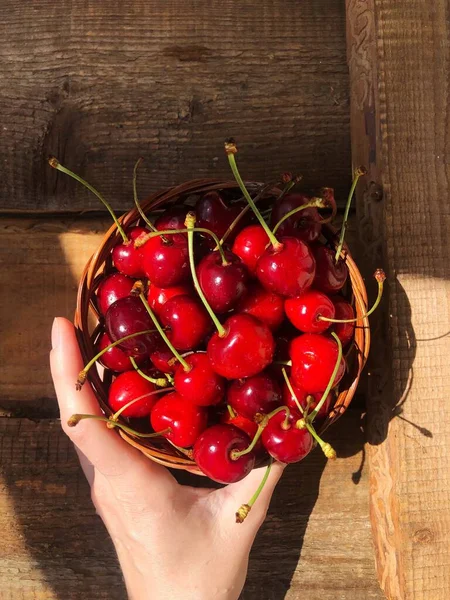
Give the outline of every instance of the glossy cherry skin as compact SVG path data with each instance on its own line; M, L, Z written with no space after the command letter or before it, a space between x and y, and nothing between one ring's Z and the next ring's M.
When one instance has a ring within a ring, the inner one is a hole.
M343 288L348 276L348 269L344 261L341 258L336 264L335 257L335 251L328 247L318 244L311 247L316 263L316 272L313 287L327 294L334 294Z
M211 330L212 326L211 320L201 301L196 298L185 295L180 295L172 298L165 303L160 316L162 324L171 329L166 332L168 337L177 350L184 351L188 351L197 347Z
M250 438L240 429L232 425L218 424L205 430L196 441L193 450L193 457L199 468L211 479L224 484L234 483L242 479L253 469L255 462L255 455L252 451L233 461L231 455L233 450L242 451L250 445Z
M274 293L264 289L258 282L249 285L246 293L236 306L236 312L249 314L266 324L272 331L277 329L283 321L284 317L284 298Z
M250 315L242 314L236 314L227 319L224 325L227 334L222 338L215 332L207 344L207 352L212 368L220 375L228 379L236 379L253 376L260 372L269 365L273 357L275 344L271 331L267 326Z
M246 227L237 235L232 247L233 253L239 257L246 266L249 272L253 274L256 272L256 266L259 259L261 257L270 241L265 231L261 225L251 225Z
M205 296L213 311L218 314L225 313L232 309L239 300L247 291L247 287L248 273L245 266L239 258L229 251L225 251L225 255L228 265L222 265L222 259L219 252L211 252L203 258L197 267L197 274L200 286Z
M334 331L339 338L343 347L347 346L354 338L355 326L355 322L351 323L336 323L332 324L331 330ZM355 313L353 307L340 296L331 298L335 308L335 319L351 319L355 318Z
M178 363L176 361L172 362L174 356L172 352L167 347L162 347L151 354L150 355L150 360L154 367L159 371L163 373L174 373L176 369Z
M103 366L115 372L125 372L133 369L133 366L128 355L122 350L118 346L114 346L105 352L101 357L99 361ZM100 338L98 345L97 351L103 350L112 343L107 333L103 333ZM137 356L135 360L138 365L142 365L146 361L146 356Z
M287 464L297 462L303 459L311 450L313 446L313 438L306 428L302 429L295 428L295 424L301 416L292 411L288 418L287 429L284 429L286 415L286 411L283 410L272 416L262 433L262 442L265 448L274 459Z
M336 342L333 338L322 335L314 334L305 334L296 338L291 342L290 349L290 354L292 362L292 367L291 374L294 384L303 389L308 394L312 394L324 391L327 387L335 367L338 356L338 347ZM343 357L332 387L335 387L343 377L345 370L345 362Z
M252 441L258 430L258 426L256 422L236 414L233 418L227 409L226 412L222 415L221 419L221 423L232 425L240 429L246 433ZM263 456L266 452L262 444L261 439L259 439L255 445L253 451L258 459Z
M282 404L297 411L298 411L298 407L293 396L285 383L284 384L282 390ZM308 405L307 398L308 394L302 389L295 385L291 384L297 399L301 407L305 409ZM333 395L330 391L324 403L317 414L317 418L323 418L327 416L330 410ZM309 409L308 412L311 413L320 401L322 397L322 392L318 393L312 394L313 400L309 405Z
M185 227L184 223L187 214L190 208L183 206L175 206L164 211L157 219L154 224L157 230L161 231L171 229L184 229Z
M134 403L123 411L120 415L131 418L140 418L148 416L158 399L158 395L148 396L157 389L155 385L144 378L135 370L122 373L113 381L110 387L108 397L108 403L113 412L117 412L121 408L133 400L145 395L146 397Z
M141 248L134 248L134 241L140 236L148 233L148 230L142 227L133 227L128 233L129 242L120 244L114 247L112 254L113 263L120 272L131 277L139 278L144 276L144 272L142 264L142 259Z
M314 242L320 236L321 228L320 220L321 216L316 208L307 208L293 215L284 221L277 230L277 236L289 236L296 237L308 243ZM292 193L284 196L281 200L277 200L271 214L271 227L273 228L288 212L309 202L312 199L303 194L297 193Z
M156 403L151 412L150 419L151 425L155 432L170 428L171 431L163 434L164 437L170 440L176 445L185 448L193 446L201 433L206 429L208 420L207 413L205 409L185 401L178 393L173 392L166 395Z
M187 237L183 234L176 234L172 235L168 235L166 240L164 237L158 236L151 238L141 247L142 253L142 264L145 275L149 279L151 283L159 287L170 287L178 285L186 281L190 276L188 252Z
M185 357L185 361L189 364L190 369L187 373L181 364L177 366L174 378L174 386L177 392L187 401L199 406L208 406L217 404L223 399L225 391L225 383L224 379L214 372L210 364L209 358L206 353L194 353Z
M205 194L196 204L195 210L197 218L197 226L209 229L221 239L228 228L246 205L242 203L237 203L227 206L218 192L213 191ZM242 219L229 237L227 241L231 242L237 233L245 224L245 219ZM214 241L208 236L208 244L211 248L215 246Z
M269 413L281 404L281 391L279 386L273 378L268 374L264 372L248 378L233 381L228 389L227 396L227 402L238 414L253 420L257 413L264 415Z
M110 306L119 299L129 296L135 280L121 273L113 273L102 280L97 289L97 295L100 312L104 315Z
M290 237L279 238L279 240L283 245L281 250L274 250L272 246L267 249L258 261L256 271L257 278L265 288L280 295L290 297L299 295L311 286L315 275L315 260L308 246L302 241L296 238Z
M166 288L162 288L150 283L147 299L150 306L157 315L161 315L162 308L167 301L173 297L181 295L192 295L193 291L190 285L186 284Z
M328 296L317 290L310 289L299 296L286 299L284 305L286 315L292 324L299 330L306 333L322 333L330 327L331 323L326 321L320 321L319 316L330 318L334 318L335 312L333 303Z
M105 316L105 328L108 335L112 341L116 341L121 338L141 331L154 329L154 325L140 298L133 296L130 296L120 299L110 306ZM119 344L119 347L126 353L134 356L145 355L149 355L159 347L161 343L161 339L158 333L154 332L136 336Z

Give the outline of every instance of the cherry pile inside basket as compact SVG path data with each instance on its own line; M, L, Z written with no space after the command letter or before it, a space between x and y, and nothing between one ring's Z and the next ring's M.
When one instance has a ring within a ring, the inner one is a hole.
M192 458L204 474L221 484L235 482L246 476L255 465L271 463L272 458L288 464L302 460L317 442L330 459L336 452L316 433L316 426L330 411L346 368L345 351L353 340L356 317L352 305L342 292L347 287L348 271L342 250L345 227L332 245L322 234L322 225L336 214L332 189L324 188L314 196L291 191L296 181L286 175L275 203L264 209L264 195L275 186L261 187L252 197L241 178L235 161L236 145L230 140L225 146L232 171L242 193L240 198L229 203L226 190L205 193L194 206L173 205L151 220L138 206L136 194L136 167L134 180L135 200L145 224L124 231L113 214L123 241L112 249L113 271L102 278L95 296L105 329L98 339L98 353L80 374L77 385L80 389L96 360L113 373L108 400L113 415L104 420L138 437L163 436L179 451ZM53 158L49 164L87 184ZM380 291L372 312L381 298L384 275L381 271L376 274ZM349 198L348 207L357 181L364 170L357 170ZM255 498L237 516L242 521ZM72 426L89 415L73 415ZM102 196L90 187L104 203Z

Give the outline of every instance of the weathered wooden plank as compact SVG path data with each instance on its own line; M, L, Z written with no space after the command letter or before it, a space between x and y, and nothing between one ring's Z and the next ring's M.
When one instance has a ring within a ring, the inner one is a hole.
M125 600L125 595L113 549L105 531L91 504L87 485L77 463L75 453L56 420L34 422L24 419L0 418L0 462L2 475L0 490L0 599L5 600L83 600L87 598ZM317 450L302 464L288 468L273 500L268 519L255 544L243 600L280 600L284 598L292 600L380 600L382 596L375 578L368 512L368 479L364 469L358 485L353 484L352 476L360 467L362 442L359 413L350 412L328 433L341 458L328 465Z
M0 80L0 111L3 119L0 129L0 209L46 211L81 210L98 206L97 201L76 183L51 170L45 162L47 154L54 154L97 186L117 208L127 209L132 203L131 186L132 167L140 155L147 159L141 171L139 187L143 194L186 180L206 176L230 176L223 150L223 140L232 134L240 141L242 170L248 177L266 181L287 170L303 173L310 184L335 186L341 194L346 190L350 174L348 95L348 73L345 58L345 4L331 0L297 0L249 2L214 0L203 4L189 0L135 0L132 4L113 1L94 2L61 0L58 4L44 0L38 3L4 0L0 6Z
M448 85L450 46L449 4L444 0L428 3L417 0L347 0L348 24L347 30L351 84L352 151L354 164L367 164L370 173L358 194L358 214L367 263L372 265L384 255L390 278L390 301L382 321L375 319L374 343L370 369L372 375L368 398L368 453L371 470L371 510L379 579L387 596L394 600L447 600L450 587L450 436L450 425L446 416L450 368L448 357L450 349L450 245L448 235L450 222L449 187L449 96Z

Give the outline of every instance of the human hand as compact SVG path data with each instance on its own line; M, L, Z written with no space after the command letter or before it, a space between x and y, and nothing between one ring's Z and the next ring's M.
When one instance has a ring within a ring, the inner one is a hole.
M244 480L217 490L196 488L179 485L167 469L151 461L129 445L103 423L95 420L83 420L73 429L66 424L73 413L103 414L91 389L87 384L81 391L75 391L75 381L83 366L73 325L64 318L56 318L52 330L51 370L59 405L63 430L74 443L84 472L91 487L92 500L112 539L119 559L130 600L235 600L240 594L246 578L249 553L257 532L264 520L273 491L285 466L274 462L266 485L243 525L236 524L234 515L237 509L251 497L263 477L264 468L254 469Z

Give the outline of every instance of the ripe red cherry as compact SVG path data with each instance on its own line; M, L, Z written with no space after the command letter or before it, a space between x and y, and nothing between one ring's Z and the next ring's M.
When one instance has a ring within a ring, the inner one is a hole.
M160 315L163 306L170 298L181 295L192 295L192 288L187 284L164 288L159 287L153 284L150 284L148 294L148 302L153 311L158 315Z
M197 274L200 286L208 302L215 313L223 313L227 312L234 307L237 302L245 293L247 289L246 283L248 278L248 274L244 265L238 257L230 252L226 250L225 255L228 264L223 266L221 256L219 252L211 252L201 260L197 267Z
M250 225L242 230L236 237L232 249L233 253L239 257L246 266L250 273L255 274L257 262L264 252L269 242L267 234L261 225Z
M269 365L272 360L275 346L274 340L270 330L266 325L249 315L243 314L236 314L227 319L224 325L227 334L221 338L216 331L207 344L207 352L213 370L227 379L237 379L254 375L260 372Z
M183 206L175 206L164 211L157 219L154 224L157 230L161 231L171 229L185 229L184 222L187 214L190 208Z
M298 412L298 408L294 398L286 384L284 383L282 390L282 403ZM308 394L302 389L295 385L291 384L301 407L306 409L308 403L307 398ZM330 410L333 395L330 391L324 403L317 414L317 418L323 418L327 416ZM313 400L309 405L309 414L313 411L322 398L322 392L318 393L312 394Z
M297 237L305 242L310 243L318 239L321 231L320 214L316 208L307 208L293 215L285 220L277 230L277 235ZM299 193L288 194L275 203L271 216L271 224L272 228L290 211L307 203L312 199L307 196Z
M195 209L197 220L197 226L209 229L215 233L220 239L234 220L240 213L245 205L241 203L237 203L227 206L218 192L213 191L206 194L197 202ZM245 224L244 219L242 219L228 239L229 243L236 234ZM208 236L208 244L212 247L216 246L214 241Z
M343 347L344 347L352 341L354 337L355 327L355 322L351 323L333 323L331 330L334 331L339 338ZM353 307L340 296L336 296L331 299L335 308L335 319L351 319L355 318L355 313Z
M316 263L316 274L313 285L317 289L327 294L333 294L339 291L344 285L348 276L348 269L344 261L341 258L336 264L335 257L335 251L328 247L319 244L312 246L312 250Z
M204 431L207 426L207 413L205 409L185 401L178 393L173 392L166 395L156 403L151 412L150 419L151 425L155 432L169 428L172 430L162 435L170 440L176 445L185 448L193 446L200 434Z
M114 247L112 254L113 263L120 272L131 277L139 278L144 276L144 272L142 264L142 259L141 248L134 248L134 241L143 234L147 234L149 231L142 227L134 227L128 232L129 242L120 244Z
M132 370L133 366L128 355L122 350L118 346L114 346L105 352L98 361L105 367L116 372L122 372ZM103 333L100 338L98 345L98 351L104 350L112 342L106 333ZM137 356L135 360L138 365L145 363L145 356Z
M330 322L322 321L317 317L322 316L329 318L334 318L335 314L334 306L329 297L317 290L310 289L299 296L286 299L284 306L287 317L296 328L305 333L322 333L330 327Z
M300 418L299 414L292 411L285 425L286 415L286 411L280 411L271 417L262 434L262 442L265 448L274 459L284 463L291 463L300 461L311 451L313 444L313 438L306 428L302 429L298 429L295 425L296 421Z
M208 356L204 353L195 353L184 357L190 367L190 371L186 372L181 364L177 366L174 378L174 386L177 392L187 401L199 406L205 406L214 405L220 402L224 395L225 387L223 378L218 375L212 370Z
M281 250L274 249L272 245L266 250L257 263L256 274L259 280L265 288L278 294L289 297L299 295L311 286L315 275L315 260L308 246L302 241L296 238L290 237L284 237L279 240L283 245Z
M284 317L284 299L275 293L264 289L259 283L255 282L248 287L247 292L239 302L236 307L236 312L249 314L266 324L272 330L277 329L283 321Z
M335 367L338 356L338 347L336 341L330 337L316 334L305 334L296 338L291 342L290 349L290 354L292 362L292 368L291 373L294 384L304 389L307 394L312 394L318 392L323 392L327 387ZM341 363L333 384L333 388L337 385L343 376L345 371L345 362L342 357Z
M102 280L97 289L97 295L100 312L104 315L111 304L124 297L129 296L135 280L121 273L113 273Z
M231 457L233 450L240 451L246 449L250 443L250 439L243 431L232 425L218 424L205 430L196 441L193 451L194 460L205 475L217 482L227 484L236 482L244 478L253 468L255 461L255 456L253 452L244 455L235 460Z
M258 429L256 422L237 414L233 418L227 409L226 412L222 415L221 419L221 423L232 425L245 432L251 441L256 434ZM266 454L265 450L262 444L261 439L259 439L252 450L257 458L261 458L263 454Z
M257 413L263 414L267 414L279 406L281 401L281 390L275 380L266 373L259 373L259 374L248 378L233 381L228 390L227 397L228 404L239 414L249 419L254 419Z
M135 371L127 371L119 375L112 383L109 390L108 403L113 412L117 412L121 408L133 400L143 396L147 396L134 403L124 410L121 414L126 417L133 418L141 418L149 415L153 407L157 401L157 395L149 396L148 394L156 390L156 386L144 378Z
M154 367L159 371L163 373L174 373L177 366L177 362L171 362L174 357L173 353L166 346L165 348L161 348L150 354L150 360Z
M188 279L190 274L189 265L187 239L184 234L167 235L167 237L157 236L151 238L141 247L142 255L142 264L145 275L151 282L159 287L169 287L179 285Z
M196 298L185 295L180 295L172 298L166 302L161 312L160 318L164 326L170 328L166 333L171 342L177 350L186 351L193 349L199 345L211 329L212 325L209 315L201 302Z
M129 296L120 299L110 306L105 316L105 328L108 335L112 341L116 341L123 337L137 333L141 331L154 329L154 324L139 297ZM161 343L161 339L158 333L154 332L136 336L120 343L119 347L126 353L133 356L148 355L157 349Z

